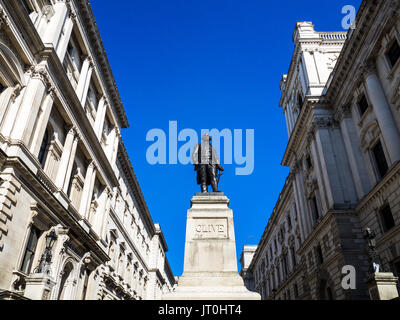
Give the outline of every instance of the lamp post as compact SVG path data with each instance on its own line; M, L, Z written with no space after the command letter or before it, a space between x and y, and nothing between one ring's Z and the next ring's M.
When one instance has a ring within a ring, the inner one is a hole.
M44 251L41 257L39 264L37 268L36 273L49 273L49 265L51 264L52 256L52 249L56 240L57 240L57 236L54 230L51 230L46 236L46 246Z
M367 243L369 250L369 257L371 261L370 270L372 273L379 272L384 272L382 264L380 262L380 258L376 250L376 233L369 228L364 229L364 237L367 241Z

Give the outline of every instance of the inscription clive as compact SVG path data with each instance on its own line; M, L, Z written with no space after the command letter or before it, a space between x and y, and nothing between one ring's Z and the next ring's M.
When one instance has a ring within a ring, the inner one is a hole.
M196 232L201 233L223 233L225 232L224 227L224 225L220 224L211 224L207 225L203 224L200 224L196 226Z

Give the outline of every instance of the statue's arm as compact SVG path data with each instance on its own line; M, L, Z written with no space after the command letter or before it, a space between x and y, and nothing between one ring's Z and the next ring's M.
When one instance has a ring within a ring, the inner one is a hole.
M220 164L220 162L217 156L217 155L216 151L214 147L212 147L212 153L213 163L215 163L217 168L219 169L217 170L224 171L224 169Z
M198 152L199 146L200 145L196 144L193 151L192 156L192 161L195 166L198 165Z

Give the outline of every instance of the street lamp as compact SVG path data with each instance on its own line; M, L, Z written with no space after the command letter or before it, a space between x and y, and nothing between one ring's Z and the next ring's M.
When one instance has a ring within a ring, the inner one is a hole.
M375 272L383 272L383 269L380 263L380 258L376 251L376 233L369 228L364 229L364 237L367 241L368 246L370 254L369 255L372 264L370 267L370 271Z
M45 242L46 246L44 251L40 260L39 267L38 265L36 273L42 273L44 272L49 273L49 265L51 264L52 254L52 249L56 240L57 240L57 236L54 230L51 230L46 236Z

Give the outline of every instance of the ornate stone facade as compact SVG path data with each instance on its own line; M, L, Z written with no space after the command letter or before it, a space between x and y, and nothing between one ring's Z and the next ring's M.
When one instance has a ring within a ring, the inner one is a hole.
M400 113L398 100L400 79L400 22L398 1L388 1L363 1L356 18L356 28L347 33L333 32L316 32L311 22L297 22L293 37L295 49L288 74L283 76L281 82L282 97L280 103L286 118L289 140L282 164L292 168L249 266L246 271L247 279L254 279L249 285L254 286L264 299L369 299L366 283L370 261L363 230L370 228L376 235L377 252L380 258L381 269L400 275ZM347 265L355 266L356 288L350 289L342 287L343 269Z
M159 299L163 293L172 290L175 282L165 254L168 249L160 226L153 222L120 135L120 130L127 127L128 123L89 3L83 0L26 0L0 1L0 298L65 299Z

